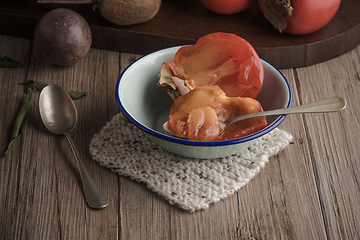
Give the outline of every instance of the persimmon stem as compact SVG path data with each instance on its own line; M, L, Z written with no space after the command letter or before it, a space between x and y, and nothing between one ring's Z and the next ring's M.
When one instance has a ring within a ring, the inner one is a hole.
M293 8L291 4L291 0L259 0L260 5L265 8L264 9L264 15L271 24L277 29L281 32L286 28L287 24L286 18L291 17L293 12Z

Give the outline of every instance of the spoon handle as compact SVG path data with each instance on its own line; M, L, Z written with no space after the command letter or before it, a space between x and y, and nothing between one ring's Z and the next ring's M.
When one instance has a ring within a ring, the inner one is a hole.
M70 137L66 132L64 135L68 141L75 156L80 170L80 175L86 200L88 202L89 206L95 209L101 209L105 207L109 204L108 200L101 190L100 190L87 171L82 163L73 143L72 139Z
M315 113L334 112L343 110L346 106L346 100L341 97L334 97L310 103L292 107L267 111L259 112L254 113L232 118L225 121L226 125L229 125L235 122L242 120L263 116L278 115L288 114L303 113Z

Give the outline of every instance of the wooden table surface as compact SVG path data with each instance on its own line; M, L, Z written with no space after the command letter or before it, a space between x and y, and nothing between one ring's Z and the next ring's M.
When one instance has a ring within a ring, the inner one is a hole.
M40 118L38 106L39 92L35 93L35 103L26 116L21 134L8 156L0 155L0 239L177 239L360 239L360 226L360 80L360 46L345 54L329 61L303 68L281 69L291 86L293 94L293 106L333 96L343 96L349 101L345 111L339 113L296 115L289 115L280 127L294 136L293 143L271 159L255 178L233 195L212 205L207 209L189 213L172 205L142 184L116 174L91 159L89 144L92 138L119 111L115 99L115 86L121 71L140 55L92 49L87 56L75 65L68 67L56 67L46 61L37 53L31 40L0 35L0 55L10 57L25 64L24 68L0 68L0 126L1 130L0 141L1 151L5 152L9 140L10 130L20 105L25 87L18 83L30 80L58 84L68 90L89 92L88 96L75 101L79 116L78 124L71 135L85 166L93 178L109 199L109 206L101 210L92 210L85 202L76 163L65 137L52 134L46 130Z

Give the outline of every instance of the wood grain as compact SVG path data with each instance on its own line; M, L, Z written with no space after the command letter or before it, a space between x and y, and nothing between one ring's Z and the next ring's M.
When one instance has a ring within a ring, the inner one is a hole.
M316 32L306 35L279 34L262 15L256 0L250 8L243 12L229 16L212 13L203 6L200 1L186 0L163 0L159 11L154 18L145 23L128 26L118 26L109 22L102 17L98 11L94 12L91 5L62 5L79 13L86 19L90 26L93 34L93 47L108 50L138 54L147 54L157 50L172 46L195 43L197 39L207 34L215 32L230 32L242 37L251 43L262 58L270 62L278 68L288 68L308 66L331 59L351 50L360 44L360 5L358 0L350 0L342 1L338 12L328 25ZM0 2L0 34L4 34L32 39L35 27L40 18L51 9L42 7L33 0L24 0L16 2Z
M359 239L360 227L360 154L358 150L360 131L360 96L360 46L346 54L325 62L307 67L281 70L291 86L293 95L293 106L333 96L344 96L348 101L347 108L342 113L289 115L280 127L294 136L292 144L271 159L255 178L233 195L212 205L208 209L190 213L173 206L142 184L125 177L119 176L92 160L88 148L91 139L118 111L114 91L116 82L121 72L140 55L96 49L92 49L84 59L71 67L56 67L45 61L36 51L31 40L0 35L0 54L11 57L25 64L25 68L13 69L0 68L0 110L3 114L0 121L1 130L0 145L3 152L8 142L9 131L20 104L24 88L18 83L30 79L50 83L56 83L69 90L90 92L87 96L74 102L79 112L79 122L71 135L85 166L95 181L109 198L110 204L107 208L97 211L88 207L84 199L76 164L65 138L51 134L46 130L41 121L36 101L26 118L21 135L9 155L0 157L0 239L201 239ZM35 92L36 100L40 93Z

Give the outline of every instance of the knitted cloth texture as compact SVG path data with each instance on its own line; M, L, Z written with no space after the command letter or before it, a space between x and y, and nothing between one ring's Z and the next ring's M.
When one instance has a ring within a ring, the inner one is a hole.
M292 135L280 129L276 129L261 137L248 149L240 153L224 158L204 160L181 157L162 149L150 141L143 132L127 120L120 112L109 121L100 132L93 137L90 144L90 152L94 160L118 174L146 184L148 188L162 196L170 203L190 212L208 208L212 204L233 194L252 179L268 161L270 156L275 155L287 146L292 139Z

